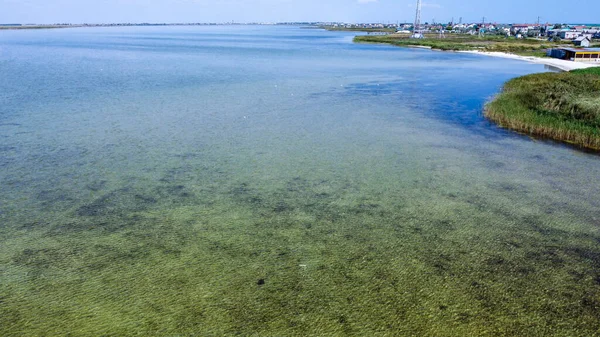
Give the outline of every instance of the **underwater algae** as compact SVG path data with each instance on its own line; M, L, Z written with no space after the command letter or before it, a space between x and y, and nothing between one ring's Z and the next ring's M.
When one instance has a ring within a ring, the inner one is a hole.
M506 183L502 178L482 179L476 169L472 177L460 177L442 159L414 161L413 166L381 175L395 165L391 159L365 172L370 156L390 157L384 154L370 154L354 162L356 170L302 171L297 176L275 170L276 176L231 175L226 165L200 165L202 156L187 156L180 166L167 169L154 181L134 181L117 188L103 181L86 185L94 197L74 208L22 226L5 226L2 230L2 282L0 300L2 335L204 335L445 335L594 335L599 327L600 252L598 230L583 225L590 219L575 219L570 208L579 206L553 195L535 196L536 183ZM60 189L39 194L39 203L46 203L48 194L69 194ZM262 163L249 163L260 173ZM515 208L513 200L523 201Z

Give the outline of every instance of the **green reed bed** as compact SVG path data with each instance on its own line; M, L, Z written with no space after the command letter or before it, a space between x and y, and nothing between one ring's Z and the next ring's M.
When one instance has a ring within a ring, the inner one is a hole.
M476 50L490 52L505 52L529 56L533 55L538 56L545 56L545 50L554 46L546 41L534 39L520 39L492 36L488 36L481 38L465 35L451 35L441 39L432 34L424 39L411 39L407 34L389 34L391 35L377 36L370 35L356 36L354 42L365 43L385 43L394 45L407 47L414 46L422 46L440 50L451 51Z
M567 72L534 74L514 79L506 83L502 92L491 102L487 104L485 115L490 119L502 126L525 133L571 143L585 148L600 149L600 68L589 68Z

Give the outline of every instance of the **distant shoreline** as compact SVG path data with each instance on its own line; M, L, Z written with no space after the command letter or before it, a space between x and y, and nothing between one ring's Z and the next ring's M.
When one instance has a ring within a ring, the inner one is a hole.
M75 28L107 27L154 27L177 26L302 26L302 28L306 28L323 29L318 24L314 23L114 23L110 24L105 24L51 24L29 25L0 25L0 30L16 30L39 29Z
M29 25L27 26L0 26L0 30L17 30L38 29L49 29L70 28L74 28L79 27L81 26L63 25L64 26L58 25L37 25L33 26Z
M50 29L73 28L77 28L112 27L151 27L174 26L208 26L227 25L231 24L77 24L75 25L34 25L12 26L0 26L0 30L20 30L43 29Z

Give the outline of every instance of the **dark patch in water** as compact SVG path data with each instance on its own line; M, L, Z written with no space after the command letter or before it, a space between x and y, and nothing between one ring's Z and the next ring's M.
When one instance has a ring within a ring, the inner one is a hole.
M535 261L537 263L548 263L553 266L558 267L564 265L564 259L559 256L554 250L544 250L538 251L527 252L525 256L527 260Z
M518 262L507 260L501 256L497 255L489 258L485 260L486 267L486 271L491 274L506 275L510 275L520 277L526 276L535 272L536 270L533 266L521 264Z
M588 249L579 247L569 247L565 248L565 252L582 260L586 260L592 264L596 268L600 269L600 252L595 250Z
M506 167L507 166L506 163L499 161L490 161L486 163L486 166L492 169L502 169Z
M194 193L188 190L186 186L179 184L175 185L171 185L156 187L155 192L162 198L171 199L175 199L180 202L184 199L194 198Z
M566 231L558 229L553 228L543 224L539 216L535 215L529 215L522 218L523 223L530 226L533 230L545 236L554 237L564 237L570 235L570 233Z
M359 203L358 206L353 209L355 213L372 213L380 207L380 205L376 203Z
M74 199L69 196L68 193L63 190L59 189L56 189L52 190L44 190L40 192L37 194L37 198L42 201L49 202L50 202L73 201Z
M75 213L79 216L100 216L117 215L126 212L132 212L145 210L157 202L156 198L137 193L132 187L126 187L106 194L95 200L92 203L79 207Z
M502 182L500 183L491 185L492 188L503 192L511 192L519 190L522 187L520 186L512 183L506 182Z
M581 300L581 305L586 309L591 311L596 314L595 315L595 316L600 317L600 299L598 299L598 294L595 292L589 291L587 292L586 292Z
M283 201L278 201L273 210L274 212L278 213L287 212L293 210L293 208Z
M127 220L115 219L114 220L104 221L93 221L69 222L57 225L52 227L46 234L51 236L54 235L66 235L74 233L96 230L107 232L115 232L123 229L129 226L130 224Z
M310 185L308 181L304 178L300 177L296 177L286 183L286 190L289 192L302 192L306 191L309 187Z
M177 154L173 156L175 157L184 160L194 159L202 157L202 155L198 153L197 153L187 152L189 153Z
M86 188L92 191L96 192L101 190L104 189L107 183L107 181L105 180L99 180L89 183L90 184L86 185Z
M192 166L188 164L184 166L174 168L167 170L163 177L158 181L166 183L175 183L188 180L190 176L194 170Z
M36 195L37 199L41 202L42 207L51 208L55 210L60 209L64 209L71 206L75 200L68 192L61 189L55 189L53 190L44 190L40 192Z
M155 197L146 196L139 194L135 194L136 201L140 201L144 204L153 204L157 202L157 199L153 198Z
M472 315L466 312L462 312L457 314L457 321L461 322L462 323L467 323L471 321L472 319Z
M52 266L63 265L65 264L67 260L81 254L82 250L78 248L27 248L14 256L12 260L14 264L32 268L29 273L30 276L35 277L42 275L43 272Z
M433 226L437 229L448 231L456 229L455 228L455 227L450 220L444 219L440 220L438 220L434 221Z
M539 154L534 155L530 156L530 159L538 161L544 161L545 159L545 157Z
M21 230L38 230L43 228L47 228L49 225L49 223L40 221L34 221L32 222L28 222L23 224L18 227Z
M255 207L260 207L263 203L263 198L257 195L255 191L250 186L248 183L243 182L237 186L231 189L230 193L235 200L242 203L246 203L251 205Z
M448 198L451 199L455 199L459 197L458 194L451 192L443 194Z

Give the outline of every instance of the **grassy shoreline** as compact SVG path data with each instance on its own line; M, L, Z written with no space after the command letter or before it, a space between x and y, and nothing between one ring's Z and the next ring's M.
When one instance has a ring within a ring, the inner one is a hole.
M505 52L525 56L546 57L546 49L559 46L558 44L544 40L534 39L524 39L508 38L501 36L487 36L483 38L469 35L452 35L448 34L448 37L440 39L434 34L424 39L411 39L409 35L405 34L390 34L382 36L356 36L353 42L360 43L380 43L389 44L402 47L412 47L417 46L446 51L473 51L496 52Z
M600 68L596 67L567 72L534 74L516 78L507 82L499 95L486 105L484 115L499 126L527 134L551 139L571 144L588 149L600 150Z
M600 66L557 73L544 73L528 75L510 80L504 86L502 92L486 105L484 115L490 120L502 127L526 134L567 143L583 148L600 151ZM405 47L415 47L428 48L446 51L474 51L511 53L521 56L546 57L545 49L559 46L551 42L534 39L510 39L492 36L483 38L464 36L457 36L441 39L434 36L424 39L411 39L406 35L395 34L383 36L355 36L354 43L382 43Z

